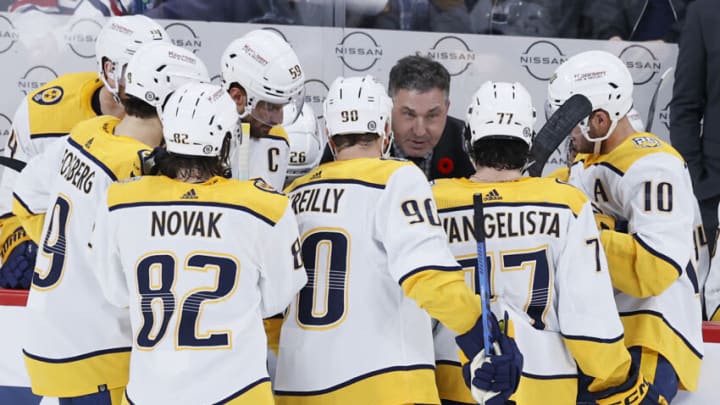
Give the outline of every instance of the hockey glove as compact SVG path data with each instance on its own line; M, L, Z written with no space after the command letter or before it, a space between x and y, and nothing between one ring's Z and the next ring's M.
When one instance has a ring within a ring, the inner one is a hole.
M0 268L0 287L5 288L29 289L33 274L37 249L37 245L32 241L21 226L19 226L15 217L12 217L5 220L2 227L2 248L0 251L0 257L2 260L2 265Z
M598 405L631 404L646 405L669 404L663 396L659 394L655 387L646 380L639 371L637 365L632 363L628 379L623 384L593 394Z
M470 331L455 338L456 342L467 358L472 360L463 366L463 374L467 386L470 387L473 398L481 404L488 405L503 405L515 391L519 383L522 369L523 357L514 340L501 330L495 315L491 314L489 320L493 353L487 355L482 347L483 327L480 319ZM506 315L505 324L507 328L509 322Z

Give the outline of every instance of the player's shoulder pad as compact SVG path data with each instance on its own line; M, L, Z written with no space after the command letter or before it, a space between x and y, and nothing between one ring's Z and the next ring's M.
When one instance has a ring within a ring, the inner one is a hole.
M36 104L45 106L57 104L64 99L67 91L69 97L73 97L83 89L87 84L102 83L95 72L82 72L80 73L70 73L62 75L40 87L28 95L29 100Z
M273 189L269 191L256 186L256 180L243 181L214 177L206 182L198 184L186 183L162 176L140 176L129 182L115 182L108 188L108 204L111 210L120 207L158 203L169 204L175 202L185 205L211 205L237 209L248 212L270 224L276 224L287 210L288 202L287 196Z
M288 193L307 184L322 182L333 182L338 180L365 184L377 188L384 188L393 174L399 169L405 167L413 167L421 173L420 169L415 166L412 162L402 160L374 158L359 158L347 160L335 161L322 164L305 175L297 179L285 189Z
M213 198L227 204L244 207L256 215L265 219L273 224L277 223L282 217L287 209L289 202L288 197L283 193L275 189L271 186L261 179L254 179L246 181L241 181L233 179L214 178L215 187L218 191L213 193Z
M133 138L125 136L118 136L113 134L114 129L121 120L111 116L100 116L80 122L71 130L69 142L74 143L78 148L82 148L83 152L88 155L112 177L114 181L141 175L143 171L143 162L152 151L149 146Z
M659 154L669 155L669 160L677 159L680 163L684 164L684 160L680 154L670 145L651 133L643 132L632 135L621 144L611 153L600 161L611 166L620 172L624 174L635 164L648 156Z
M285 142L289 147L289 138L285 128L279 125L276 125L270 129L265 137L266 138Z
M589 199L582 191L561 179L555 178L541 178L537 185L538 188L546 189L549 196L556 196L556 201L566 205L571 209L576 216L581 212L586 203L588 203Z
M492 183L492 189L488 192L489 202L508 203L515 202L542 205L549 205L557 207L566 207L572 211L575 216L579 215L589 200L583 192L573 186L553 178L529 178L525 177L512 182L502 183Z
M63 75L47 83L28 95L27 108L31 137L48 137L64 135L70 132L73 126L79 122L97 115L93 109L91 100L94 92L103 85L96 73L74 73Z
M443 210L452 209L468 203L464 197L465 193L459 190L464 187L460 184L464 182L469 184L469 180L465 179L451 178L443 178L439 179L436 179L431 182L432 191L438 210Z

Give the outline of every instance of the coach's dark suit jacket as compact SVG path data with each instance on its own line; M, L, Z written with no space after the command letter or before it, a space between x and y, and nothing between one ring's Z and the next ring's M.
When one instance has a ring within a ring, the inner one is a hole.
M687 162L693 181L695 194L700 201L720 195L720 3L716 0L697 0L689 5L679 44L679 49L672 100L670 107L671 120L670 137L673 146L680 152ZM704 118L704 125L699 124Z
M470 177L475 171L469 157L464 148L464 139L465 123L461 120L448 116L446 124L440 139L434 149L427 179L432 180L440 178ZM328 146L326 146L321 162L323 163L334 160ZM390 156L396 156L393 145L390 152Z

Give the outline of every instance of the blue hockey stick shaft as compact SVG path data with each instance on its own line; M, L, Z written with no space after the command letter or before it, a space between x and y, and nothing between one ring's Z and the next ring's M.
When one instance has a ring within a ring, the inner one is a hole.
M480 282L481 310L482 308L481 320L483 328L483 345L486 355L491 354L490 347L490 327L489 323L490 309L490 299L489 276L487 267L484 225L484 214L482 196L481 192L473 195L474 219L474 227L477 246L477 276Z

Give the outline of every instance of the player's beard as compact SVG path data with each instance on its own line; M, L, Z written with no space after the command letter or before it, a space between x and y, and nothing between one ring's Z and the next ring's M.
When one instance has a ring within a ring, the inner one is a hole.
M252 115L248 115L243 121L250 123L250 138L261 138L266 136L269 132L272 127L256 119Z
M574 157L577 153L593 153L594 149L594 143L587 140L583 135L579 127L577 127L572 130L570 141L570 145L568 147L568 158L571 163ZM573 158L571 161L569 155L574 152Z
M568 166L571 166L574 161L576 156L578 152L572 138L569 138L567 144L566 157Z

